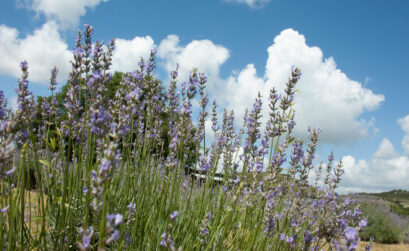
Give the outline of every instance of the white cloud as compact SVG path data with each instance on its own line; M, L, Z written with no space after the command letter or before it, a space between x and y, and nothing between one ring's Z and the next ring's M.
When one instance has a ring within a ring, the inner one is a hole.
M400 155L396 152L391 142L385 138L382 141L378 149L369 160L358 160L349 155L342 158L345 172L341 186L339 191L343 193L350 192L373 192L388 191L394 189L409 189L409 160L408 156ZM404 145L406 154L407 154L407 145L403 144L408 137L409 133L409 114L407 116L398 120L398 122L401 126L402 130L406 133L403 138L402 144Z
M401 126L402 130L406 133L403 138L401 143L405 151L405 153L408 157L409 155L409 115L407 115L407 116L398 120L398 122Z
M61 38L59 33L57 24L53 21L49 21L40 28L23 38L19 37L19 33L17 29L8 27L4 25L0 25L0 56L2 59L0 62L0 74L5 74L13 76L17 78L22 74L19 66L21 61L27 60L29 68L29 80L41 84L48 84L51 70L56 65L59 71L58 80L65 81L71 69L70 61L73 59L72 52L68 50L68 46ZM134 70L138 68L138 63L142 57L146 60L149 56L150 52L154 47L154 40L149 36L144 37L136 37L131 40L120 39L116 39L116 47L113 54L111 70L125 72Z
M242 124L242 116L246 108L250 108L258 94L259 90L266 98L266 87L264 79L257 76L257 73L254 64L249 64L235 76L230 76L226 81L225 85L220 84L219 86L223 87L223 91L215 92L217 96L217 100L223 104L227 105L230 110L233 109L237 120L240 125ZM267 115L263 115L265 119ZM264 108L266 107L264 104Z
M197 67L200 72L206 72L209 80L208 88L211 98L217 98L219 106L234 110L239 125L241 125L241 119L244 109L251 106L259 90L264 98L264 107L267 108L267 100L270 89L274 86L282 91L290 74L291 65L295 65L303 70L303 75L297 88L301 91L296 94L295 105L297 125L295 129L296 135L304 138L308 137L307 127L320 127L324 130L320 140L327 143L341 144L354 142L374 132L374 118L367 121L359 117L365 112L376 109L385 98L381 95L376 95L370 90L363 87L361 83L349 79L341 70L337 68L333 58L324 59L322 51L317 47L311 47L307 45L304 36L291 29L286 29L274 39L274 43L268 48L268 57L264 77L259 77L253 64L249 64L243 69L225 79L220 77L220 67L226 62L230 55L228 49L209 40L194 40L186 45L181 45L177 35L169 35L159 43L158 52L159 63L168 71L174 70L179 62L179 80L186 80L192 68ZM130 71L135 69L141 57L147 58L150 51L155 44L150 36L136 37L131 40L117 39L117 44L113 59L113 70ZM268 115L268 109L264 110L264 120Z
M10 98L10 108L14 111L16 111L18 107L18 97L16 96L14 96Z
M184 46L179 46L179 37L175 35L169 35L161 41L157 49L157 56L160 60L159 63L169 72L175 69L177 64L179 64L179 73L180 79L186 80L190 71L195 67L204 72L211 78L218 78L220 67L229 58L229 52L225 47L215 44L209 40L195 40ZM112 69L119 71L131 71L137 69L141 57L147 60L151 51L155 46L155 41L149 36L144 37L135 37L131 40L120 39L116 39L116 44L113 56L113 62Z
M388 159L397 157L398 155L393 145L388 139L384 138L381 143L377 151L377 152L374 153L374 158L384 159Z
M241 4L245 4L252 8L261 8L265 6L265 5L271 1L272 0L223 0L227 2L232 2Z
M29 34L24 38L20 38L18 30L4 25L0 25L0 59L0 74L4 74L11 75L17 78L22 74L19 67L21 61L27 60L29 68L29 80L37 83L48 84L51 69L56 65L59 70L59 80L66 78L71 67L69 62L73 56L68 49L68 45L62 40L58 32L56 22L47 22L40 28L34 31L33 34Z
M114 71L130 72L138 68L138 64L142 56L145 60L149 58L150 52L154 47L154 40L149 36L144 37L135 37L131 40L120 39L116 39L115 42L116 46L113 55L112 61L112 65L111 69Z
M350 143L368 135L374 127L374 120L366 121L360 118L363 113L377 108L384 99L383 95L376 95L370 90L363 87L360 83L349 79L341 70L337 69L333 58L324 59L322 51L317 47L311 47L307 45L304 36L291 29L286 29L274 39L274 43L268 48L268 58L263 78L258 75L253 64L249 64L243 69L225 79L220 77L220 69L230 56L228 49L209 40L194 40L186 45L180 45L178 36L170 35L159 43L158 50L159 63L168 71L173 70L179 62L179 79L185 80L193 67L197 67L200 72L206 72L209 80L208 89L211 97L216 97L220 106L233 109L240 125L244 108L251 107L259 90L264 98L264 108L267 108L267 100L270 89L274 86L282 91L289 75L291 66L294 65L302 69L303 75L298 86L300 93L296 94L295 105L297 125L295 129L297 135L307 139L307 130L309 126L323 128L321 141L334 144ZM67 44L61 40L57 27L56 22L48 22L39 29L24 38L19 38L17 30L4 25L0 25L0 56L4 59L0 63L0 74L8 74L16 77L20 76L19 62L25 59L29 62L30 78L33 82L47 83L50 69L56 64L62 75L66 77L70 69L69 60L73 57L67 49ZM150 36L145 37L135 37L131 40L117 39L113 59L112 69L120 71L131 71L137 68L140 57L148 58L150 50L156 45ZM268 110L264 109L264 120L268 115Z
M337 67L333 58L324 59L322 51L317 47L311 47L307 45L304 36L291 29L283 30L274 40L274 42L268 49L268 59L266 65L264 77L259 77L253 64L248 64L244 69L224 80L215 75L209 82L211 96L215 96L220 103L227 105L229 109L233 109L240 125L244 108L251 107L258 92L262 94L264 101L264 119L268 118L267 102L270 89L274 86L281 92L284 90L286 81L290 75L292 65L299 67L303 73L297 88L301 91L296 93L295 102L296 120L297 124L295 130L296 135L305 139L308 138L308 127L319 127L323 129L321 137L322 142L337 144L352 143L374 132L374 118L367 121L359 117L365 112L376 109L385 98L381 95L376 95L370 90L363 87L361 83L351 80ZM214 56L201 57L202 61L206 60L205 65L214 63ZM219 60L220 65L225 61Z
M79 22L81 16L85 15L87 8L94 8L102 2L107 2L108 0L48 0L23 0L19 5L35 11L38 15L42 14L49 20L53 20L57 22L60 28L73 28L77 26Z
M409 189L408 179L409 181L409 159L405 156L399 156L392 158L378 158L375 156L368 160L358 160L349 155L342 158L345 172L342 178L339 191L342 193L355 192L376 192L387 191L395 189Z
M226 62L230 55L228 49L222 46L214 44L211 40L194 40L184 47L179 45L179 37L175 35L169 35L166 39L162 40L158 48L158 56L163 60L165 69L169 71L174 70L178 62L179 66L179 75L182 77L186 77L192 69L194 67L198 68L200 72L204 72L211 78L217 78L219 75L219 71L222 64Z
M363 87L361 83L348 78L346 74L336 67L335 59L331 58L324 59L322 51L317 47L311 47L306 44L305 37L292 29L283 30L274 40L274 44L268 48L268 57L265 77L269 88L274 85L280 90L284 89L286 81L290 73L290 67L293 65L300 68L303 74L297 88L301 91L296 96L295 103L296 119L297 125L295 130L297 134L302 135L309 126L315 127L319 127L323 129L322 140L326 142L338 144L349 142L353 142L358 139L367 136L372 123L366 121L359 118L364 111L370 111L376 109L385 98L381 95L376 95L370 90Z

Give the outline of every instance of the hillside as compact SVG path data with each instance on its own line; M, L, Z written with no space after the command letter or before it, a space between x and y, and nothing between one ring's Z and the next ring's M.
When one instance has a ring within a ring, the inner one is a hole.
M409 198L409 192L401 190L394 190L389 192L377 193L365 193L349 194L347 197L360 201L362 211L364 216L368 221L368 225L361 234L362 240L367 241L374 236L375 242L379 243L390 244L409 243L409 208L403 206L408 204Z
M372 193L371 195L378 197L388 202L390 202L391 210L400 215L402 215L409 216L409 191L403 190L391 190L393 191L378 193Z

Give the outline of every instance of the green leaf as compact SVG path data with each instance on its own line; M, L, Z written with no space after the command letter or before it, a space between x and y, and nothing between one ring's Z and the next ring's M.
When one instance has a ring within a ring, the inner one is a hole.
M50 139L50 145L53 150L55 150L56 146L56 140L54 137Z
M40 163L50 168L51 168L51 165L48 161L44 160L39 160Z

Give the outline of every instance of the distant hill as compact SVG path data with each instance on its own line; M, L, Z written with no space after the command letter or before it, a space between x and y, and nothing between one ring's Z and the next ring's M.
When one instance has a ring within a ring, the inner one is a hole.
M376 197L388 203L390 206L391 211L392 211L400 215L407 216L409 216L409 191L403 190L391 190L393 191L378 193L361 193L353 194L352 197L359 197L367 195Z
M374 195L390 201L398 202L403 203L409 203L409 191L403 190L391 190L393 191L379 193L375 193L371 194Z
M386 201L390 202L391 208L391 210L398 214L403 215L409 216L409 191L403 190L391 190L393 191L378 193L372 193L371 195L381 198Z

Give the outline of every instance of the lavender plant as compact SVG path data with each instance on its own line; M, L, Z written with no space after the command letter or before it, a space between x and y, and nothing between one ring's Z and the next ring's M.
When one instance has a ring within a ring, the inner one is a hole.
M55 98L57 68L52 69L50 85L51 97L44 101L40 129L33 127L32 119L36 112L33 96L28 90L28 69L26 61L21 64L23 75L19 81L18 96L19 108L13 114L6 108L4 96L0 91L0 164L1 184L0 245L3 249L80 250L281 250L355 250L359 239L359 233L366 223L356 202L352 200L340 201L335 191L342 174L342 162L335 163L331 153L322 181L322 166L314 167L313 162L318 143L319 129L312 129L309 143L304 148L304 143L293 136L295 88L302 74L298 68L293 68L284 94L280 96L274 88L269 93L269 115L266 126L262 128L262 93L257 96L253 108L245 112L243 128L236 128L234 112L225 110L219 125L215 100L212 112L208 111L207 76L194 68L188 76L188 81L178 86L178 67L172 71L167 91L154 75L156 50L153 49L149 59L140 61L138 70L123 74L115 95L111 99L108 94L112 77L110 71L115 43L92 42L93 27L87 25L78 34L73 52L72 70L67 81L67 95L60 109ZM214 138L213 142L206 142L206 124L210 112ZM194 98L200 95L198 115L192 105ZM35 179L38 186L30 191L30 179ZM11 154L19 152L21 156L13 162ZM310 175L316 172L316 182L312 185ZM8 171L13 166L17 167L16 172ZM34 176L30 176L29 170L34 168Z

